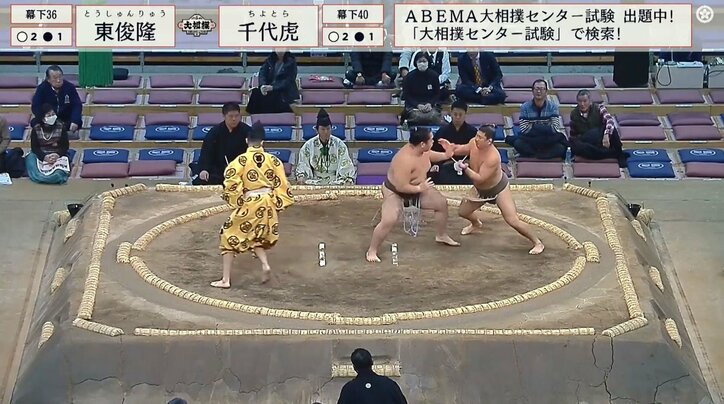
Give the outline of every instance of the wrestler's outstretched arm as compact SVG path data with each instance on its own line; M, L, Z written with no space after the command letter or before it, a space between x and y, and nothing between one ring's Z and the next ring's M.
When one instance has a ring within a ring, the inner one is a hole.
M446 152L429 151L428 154L431 163L436 163L449 160L455 155L455 147L450 142L445 139L439 139L438 141Z
M453 154L451 156L457 155L459 156L466 155L470 155L470 142L463 145L458 144L454 144L443 138L438 139L438 141L443 148L447 152L451 149Z

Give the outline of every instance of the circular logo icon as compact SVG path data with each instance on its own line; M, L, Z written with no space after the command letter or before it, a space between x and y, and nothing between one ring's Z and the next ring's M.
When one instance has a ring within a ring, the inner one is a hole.
M155 131L164 133L177 132L179 131L179 127L175 126L158 126Z
M698 7L696 11L696 17L699 22L705 24L711 22L714 18L714 11L711 6L705 5L701 5L703 6Z
M11 126L9 128L9 132L11 132L15 131L15 127Z
M106 133L119 133L124 131L124 128L119 126L114 126L111 125L107 126L102 126L100 129L101 132Z
M393 153L392 150L386 149L371 149L370 151L369 149L369 154L374 155L381 155L379 156L385 155L389 155Z
M640 169L649 170L653 170L662 169L665 165L661 163L652 162L654 163L639 163L638 166Z
M388 132L389 129L387 127L373 126L363 128L364 132L368 133L377 134L384 133Z
M98 156L113 156L119 154L119 151L117 150L95 150L94 152L93 150L93 155Z
M645 156L649 157L654 156L656 156L660 153L656 150L636 150L632 153L636 156Z
M206 127L204 127L201 129L202 133L207 134L209 133L212 127L210 126Z
M148 152L149 155L154 156L166 156L171 155L173 154L173 150L152 150Z

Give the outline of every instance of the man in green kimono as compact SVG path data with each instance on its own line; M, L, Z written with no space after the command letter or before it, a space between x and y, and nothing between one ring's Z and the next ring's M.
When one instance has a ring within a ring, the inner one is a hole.
M318 113L316 127L317 135L306 142L299 151L295 172L295 176L298 184L315 185L350 185L355 183L356 170L346 145L342 140L332 135L332 125L329 114L322 108Z

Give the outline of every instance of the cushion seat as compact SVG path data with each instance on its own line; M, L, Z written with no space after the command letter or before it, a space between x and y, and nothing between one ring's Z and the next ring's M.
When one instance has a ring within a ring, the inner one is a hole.
M714 125L710 115L704 112L675 112L667 115L668 119L672 126L704 125Z
M302 126L302 139L306 141L316 136L315 124L306 124ZM345 128L343 124L336 124L332 123L331 129L332 135L343 140L346 140Z
M706 102L699 90L691 89L658 89L656 93L660 103L668 105L675 104L700 104Z
M658 117L653 113L620 113L615 115L615 119L620 126L661 126L661 123Z
M144 177L167 176L175 174L176 170L176 162L172 160L140 160L136 161L132 161L129 165L128 170L128 176L133 177L137 177L141 176Z
M654 126L621 126L618 130L621 140L626 141L653 141L666 140L666 136L663 128Z
M243 76L227 75L204 75L201 80L199 84L199 88L217 88L240 89L242 88L246 80Z
M642 161L628 161L628 167L629 175L633 178L675 178L676 176L671 163L670 162Z
M648 89L644 89L640 90L620 90L607 92L608 104L629 105L649 105L653 104L653 99L651 93Z
M648 162L654 161L655 162L671 162L671 159L665 149L632 149L630 150L625 150L629 155L628 159L627 159L629 163L634 161L641 162L641 161Z
M724 163L702 162L690 162L685 164L685 173L687 177L698 178L724 178Z
M162 75L154 75L150 76L150 88L194 88L194 83L193 76L184 74L178 75L160 74Z
M308 75L300 78L300 85L302 89L343 89L343 78L337 76L321 75Z
M544 161L540 160L536 161L522 161L518 158L517 169L517 178L559 178L563 177L563 164L558 161Z
M397 115L392 113L354 113L354 119L355 125L399 125L399 119Z
M359 185L375 186L382 185L386 179L386 175L372 175L366 176L362 175L362 176L358 175L356 179L356 184Z
M724 163L724 150L720 149L706 148L691 148L689 149L683 149L678 151L678 154L682 163L699 162L720 163Z
M138 160L143 161L158 161L171 160L179 164L184 162L184 153L183 149L141 149L139 152Z
M387 175L390 163L386 162L372 162L370 163L362 163L358 164L357 171L357 176L383 176Z
M157 105L161 104L174 105L178 104L185 105L191 104L193 100L193 92L181 90L151 90L149 93L147 103L150 104Z
M385 148L364 148L359 150L357 156L358 163L388 162L386 163L392 162L392 159L399 149Z
M121 105L125 105L136 104L138 96L135 90L107 90L99 89L94 92L92 99L92 104Z
M212 90L208 90L204 91L200 91L198 98L198 104L205 105L220 105L224 104L228 102L241 103L243 97L241 91L222 90L218 91Z
M283 163L289 163L291 158L291 150L285 149L265 149L266 152L275 156Z
M107 163L83 163L80 176L82 178L128 178L129 163L125 162L109 162Z
M258 114L252 115L250 120L252 124L258 121L263 125L273 125L288 126L292 126L296 125L296 117L294 113L271 113L269 114Z
M111 86L115 88L140 88L142 80L141 76L135 75L129 75L127 79L123 80L114 80Z
M552 88L563 88L588 89L596 87L595 78L591 75L584 75L573 74L569 75L555 75L551 77Z
M0 77L0 89L13 88L35 89L38 85L38 79L35 75L29 76L8 75L4 75Z
M398 140L399 136L398 130L396 125L357 125L354 130L354 139L360 141L393 141Z
M613 163L607 162L574 162L572 166L573 168L573 176L580 178L621 178L621 173L617 161Z
M502 81L503 87L507 89L512 88L517 88L528 89L532 88L533 82L539 79L545 78L541 75L504 75Z
M689 126L673 126L674 139L679 140L698 141L701 140L720 140L722 137L719 129L711 125L693 125Z
M82 161L84 164L103 163L118 163L120 162L127 163L129 158L129 151L125 149L101 148L96 149L84 149L82 157Z
M302 105L340 105L345 103L345 95L342 91L312 90L303 90L301 95Z
M272 141L292 141L294 131L292 126L273 125L264 125L265 135L265 140Z
M349 93L348 97L347 104L352 105L390 105L392 102L392 97L390 91L380 91L370 90L368 91L358 91Z

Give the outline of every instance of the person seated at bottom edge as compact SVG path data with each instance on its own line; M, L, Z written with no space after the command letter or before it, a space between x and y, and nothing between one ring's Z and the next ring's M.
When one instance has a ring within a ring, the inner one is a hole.
M252 251L262 264L262 284L271 281L271 271L266 252L275 245L279 238L279 226L278 213L294 204L294 200L286 178L282 162L276 157L264 151L263 146L265 134L263 126L257 121L248 135L249 147L247 151L230 162L224 173L224 190L221 198L235 208L222 226L220 233L220 246L222 257L223 275L221 280L212 282L211 286L225 289L230 287L230 275L234 257L238 254Z
M407 401L398 384L388 377L379 375L372 370L373 362L371 353L365 349L361 348L356 348L351 355L351 361L354 369L357 373L356 377L344 385L341 391L337 404L407 404Z
M592 160L599 160L611 158L618 160L619 166L623 168L627 166L627 156L623 150L623 146L614 123L614 119L603 104L592 103L590 99L590 92L586 90L580 90L577 95L577 106L570 112L570 146L573 155Z
M69 142L67 124L57 119L56 111L51 104L42 104L40 111L42 115L35 117L35 123L31 132L31 152L25 157L26 170L30 179L34 182L48 184L62 184L66 183L70 174L70 162L67 156L69 148Z

